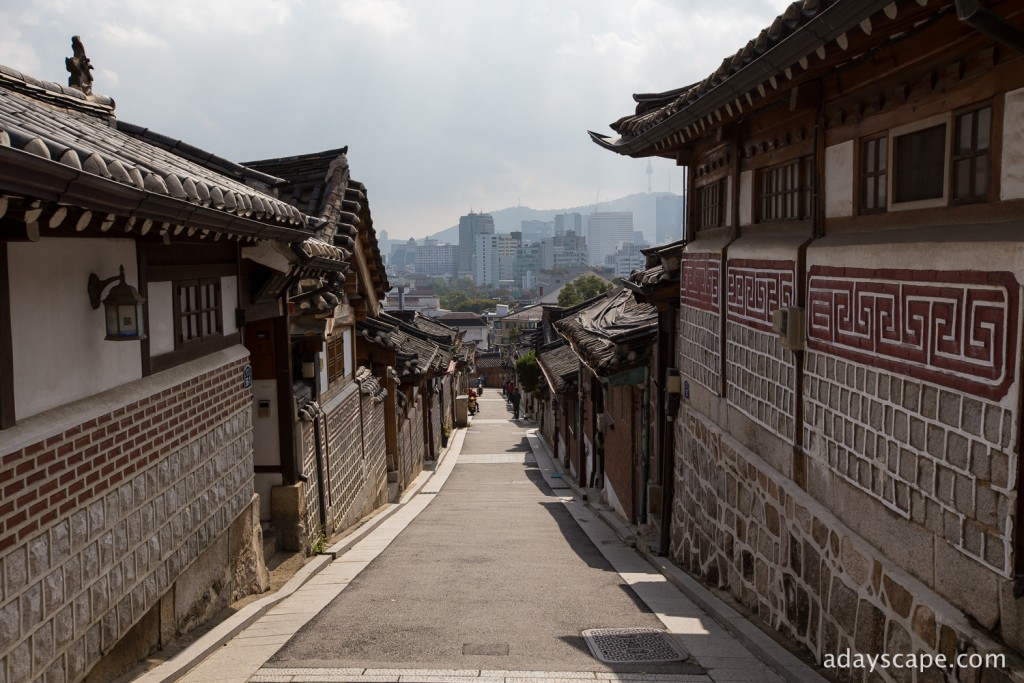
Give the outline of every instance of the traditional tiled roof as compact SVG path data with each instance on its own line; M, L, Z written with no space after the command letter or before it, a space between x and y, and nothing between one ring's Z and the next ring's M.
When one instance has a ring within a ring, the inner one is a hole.
M846 52L850 44L849 31L869 33L881 23L894 20L900 15L921 10L919 5L932 4L933 8L924 11L935 14L934 1L923 0L915 3L890 0L800 0L793 3L767 28L738 51L726 57L718 69L699 83L661 93L633 96L637 104L635 113L621 118L610 126L620 137L614 138L591 132L592 140L603 147L626 155L645 156L656 155L702 134L707 130L739 116L743 111L772 96L781 83L808 75L835 50ZM952 3L939 2L948 10Z
M356 323L356 333L369 342L394 351L396 358L396 370L399 376L403 378L428 374L446 370L451 357L434 343L420 338L403 330L395 319L384 319L380 317L370 317Z
M572 389L577 384L579 365L579 358L570 346L562 340L542 347L537 356L538 362L549 385L554 393L564 393Z
M503 366L503 362L500 353L485 353L477 353L476 360L476 367L479 369L499 368Z
M209 235L301 241L314 233L316 221L272 195L270 186L279 179L247 172L242 167L228 163L193 147L174 146L169 138L159 145L139 127L114 120L112 100L85 96L76 90L28 78L12 69L0 69L0 194L42 199L60 206L97 213L105 230L167 233L203 237ZM91 216L76 216L79 226L86 227Z
M456 345L462 333L458 330L438 322L434 319L422 315L416 310L404 310L400 311L390 310L382 314L383 318L397 320L406 331L434 342L445 348L449 348Z
M526 307L520 310L497 319L503 322L518 322L522 323L537 322L541 320L543 312L542 304L536 304Z
M447 325L462 327L486 327L487 323L479 314L471 312L452 312L437 316L437 320L441 321Z
M648 267L643 270L637 270L632 272L627 280L623 282L624 286L635 291L650 290L673 282L678 283L679 277L679 257L685 244L683 239L672 243L642 250L647 258Z
M555 327L570 343L581 359L598 374L608 374L618 369L635 365L647 358L657 334L657 310L651 305L638 302L629 289L620 289L605 294L580 311L555 323Z

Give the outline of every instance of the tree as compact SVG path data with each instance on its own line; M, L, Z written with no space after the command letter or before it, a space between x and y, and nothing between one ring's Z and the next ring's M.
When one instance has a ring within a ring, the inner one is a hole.
M533 393L539 389L542 372L536 357L535 351L531 350L517 359L515 364L516 372L520 386L524 392Z
M564 307L571 307L597 296L613 288L610 283L592 274L585 274L563 286L557 300L558 305Z

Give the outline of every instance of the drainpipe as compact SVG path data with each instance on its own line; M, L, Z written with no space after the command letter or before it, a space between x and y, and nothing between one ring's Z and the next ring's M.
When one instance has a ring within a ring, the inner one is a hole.
M998 42L1019 52L1024 53L1024 31L1010 23L1004 18L981 6L979 0L955 0L958 18L971 27Z

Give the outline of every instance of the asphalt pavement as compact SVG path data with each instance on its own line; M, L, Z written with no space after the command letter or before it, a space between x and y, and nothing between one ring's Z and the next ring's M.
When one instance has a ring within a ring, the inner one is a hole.
M506 683L511 681L600 680L654 680L671 682L780 681L781 677L628 546L566 485L537 437L535 422L511 419L511 410L495 389L486 390L469 428L457 430L436 471L424 476L385 517L304 584L202 660L179 667L188 683L343 681ZM646 637L641 630L666 631L672 648L690 655L683 661L641 663L619 653L613 664L597 658L583 636L587 629L626 629L626 639L601 641L628 647ZM782 671L788 680L815 680L810 669Z

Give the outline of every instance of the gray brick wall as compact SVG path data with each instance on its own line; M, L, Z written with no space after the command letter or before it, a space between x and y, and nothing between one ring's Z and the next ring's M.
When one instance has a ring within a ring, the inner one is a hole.
M793 353L783 350L776 334L761 331L736 323L728 322L726 326L727 354L727 383L726 394L730 403L756 422L792 443L796 439L795 412L796 369L793 360Z
M1015 496L1017 437L1013 411L999 404L820 353L807 352L804 388L807 399L804 442L807 452L840 477L900 515L915 522L976 561L1006 577L1011 577L1012 508Z
M702 309L683 305L681 309L680 335L681 339L680 349L682 362L682 374L706 387L716 394L722 394L721 375L721 358L720 315Z
M241 361L218 368L145 400L95 419L23 453L29 462L69 447L51 466L70 466L69 472L80 477L22 477L28 483L52 492L51 482L70 492L71 506L52 506L50 520L0 553L0 681L78 681L137 623L184 572L249 506L253 493L251 395L240 389ZM13 481L8 471L2 480Z
M974 626L938 594L879 553L802 490L702 416L685 408L675 432L686 458L676 458L677 503L673 512L670 559L712 585L728 591L755 617L807 647L817 660L843 653L942 653L952 661L956 653L1007 653L987 633ZM865 670L844 671L840 680L908 681L910 670L878 669L870 678ZM976 680L977 671L962 670L949 679L933 668L915 680ZM1002 672L987 669L984 680L1012 680Z

